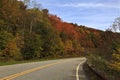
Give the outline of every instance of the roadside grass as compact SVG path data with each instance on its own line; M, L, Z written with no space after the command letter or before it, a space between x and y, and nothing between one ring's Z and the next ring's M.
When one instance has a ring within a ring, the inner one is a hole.
M32 62L43 61L43 59L39 59L41 60L29 60L17 61L8 61L6 62L2 61L2 63L0 60L0 66L11 65L16 64L27 63Z
M38 59L27 60L15 61L11 60L13 61L5 61L7 62L3 61L0 61L0 66L10 65L19 64L25 63L38 62L42 61L55 60L61 59L74 58L79 58L84 56L75 56L73 57L50 57Z
M28 60L16 61L8 61L6 62L2 61L2 63L0 60L0 66L11 65L17 64L28 63L34 62L45 61L50 60L63 59L61 58L41 58L43 59L38 59Z
M103 80L101 79L93 72L92 72L86 63L84 63L83 68L84 71L87 78L87 80Z
M108 80L120 80L119 77L120 77L120 72L119 71L115 70L110 67L110 64L111 62L110 62L111 61L105 58L104 56L100 56L95 54L90 54L87 58L88 59L88 62L87 63L89 64L92 65L92 68L94 68L95 70L103 76L106 77L106 79L108 79ZM99 79L90 79L90 80L99 80ZM88 73L90 73L88 72ZM88 74L89 75L89 74ZM89 80L89 79L88 79Z

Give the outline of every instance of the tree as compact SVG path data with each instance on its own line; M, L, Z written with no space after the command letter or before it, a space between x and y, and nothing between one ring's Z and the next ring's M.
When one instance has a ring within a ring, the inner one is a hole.
M21 37L17 36L15 38L12 34L5 31L1 31L3 32L0 32L0 60L5 60L6 61L13 60L17 60L21 59L20 48L22 47L21 44L21 39L20 41Z
M111 29L115 32L120 31L120 17L119 17L115 19L111 27Z
M41 35L33 34L29 35L31 36L26 35L25 37L24 46L22 50L22 54L23 58L27 60L28 59L41 58L42 56L42 54L41 54L43 42L41 38Z
M110 66L112 69L118 71L116 72L120 72L120 40L116 40L113 44L112 48L113 52L112 50L113 55L112 53L112 59L110 65Z
M12 34L5 31L0 31L0 50L6 49L5 48L7 44L13 37L13 35Z
M23 3L19 1L19 2L16 0L3 0L1 1L0 12L0 19L1 17L0 22L2 24L6 24L2 27L4 27L4 30L6 30L10 32L13 32L11 33L15 35L18 31L18 29L21 25L20 26L21 22L21 16L22 16L25 9L26 8Z

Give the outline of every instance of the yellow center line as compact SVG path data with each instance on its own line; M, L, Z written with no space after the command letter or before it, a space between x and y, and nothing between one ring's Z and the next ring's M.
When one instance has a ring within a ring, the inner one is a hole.
M0 79L1 80L10 80L18 77L32 72L45 68L58 64L63 63L70 61L72 60L67 60L69 61L58 62L49 64L42 66L31 69L21 72L8 76Z

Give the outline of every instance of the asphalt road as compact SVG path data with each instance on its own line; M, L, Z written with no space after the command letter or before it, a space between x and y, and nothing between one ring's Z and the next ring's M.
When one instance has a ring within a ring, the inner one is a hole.
M4 66L0 66L0 80L86 80L83 69L82 70L82 66L86 59L84 58L68 58L70 59L65 59L53 60L45 61L37 62L27 63L14 65Z

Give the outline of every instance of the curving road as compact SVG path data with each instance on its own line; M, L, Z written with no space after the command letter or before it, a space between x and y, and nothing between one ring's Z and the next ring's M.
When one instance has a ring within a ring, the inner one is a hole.
M14 65L4 66L0 66L0 80L86 80L83 69L82 68L83 63L86 61L86 58L68 58L70 59L65 59L53 60L45 61L37 62L27 63Z

